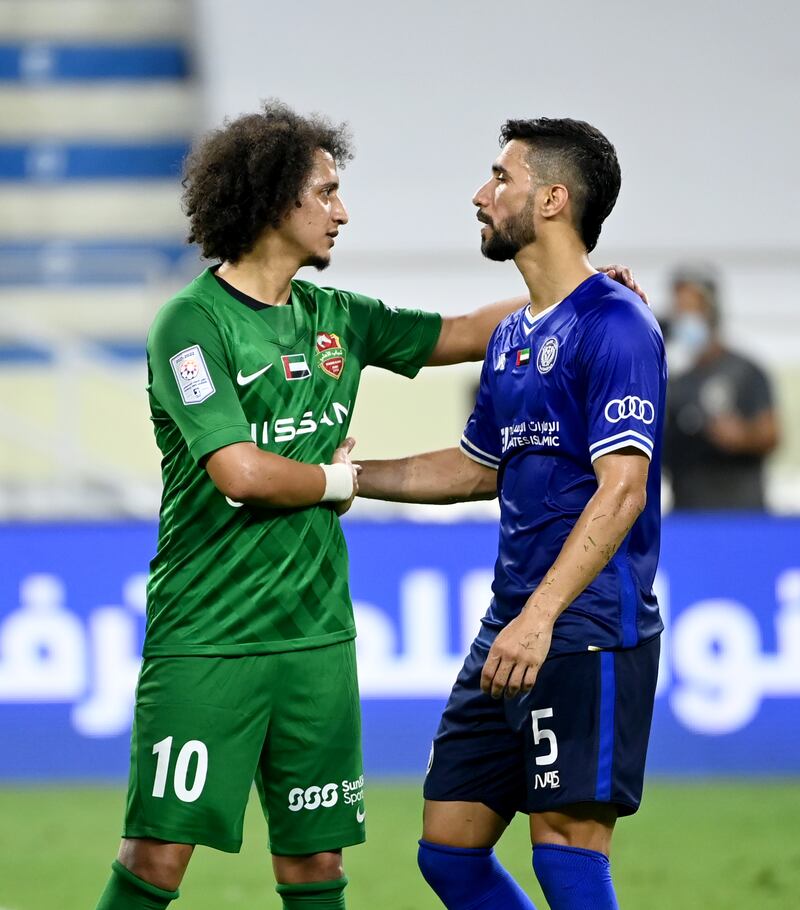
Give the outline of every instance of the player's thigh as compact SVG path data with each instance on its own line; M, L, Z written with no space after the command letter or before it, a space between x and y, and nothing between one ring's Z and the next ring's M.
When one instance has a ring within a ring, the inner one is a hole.
M365 841L364 779L361 746L361 724L354 641L349 641L320 648L275 655L274 678L277 693L271 717L269 733L259 761L256 782L268 820L271 852L275 855L293 856L329 852Z
M237 852L241 844L243 817L268 723L269 691L264 684L264 662L270 658L249 656L232 658L208 657L157 658L145 660L138 685L131 748L131 768L124 838L150 838L185 844L203 844L227 851Z
M504 701L493 699L480 690L480 676L490 645L483 632L473 644L455 683L434 739L424 787L424 796L429 807L425 829L430 833L436 829L438 838L449 817L469 816L471 809L461 810L458 806L482 806L475 810L481 837L490 840L499 825L498 818L507 824L525 805L524 737L509 724Z
M655 639L636 648L622 651L590 652L554 657L546 661L531 693L511 703L515 726L526 738L527 813L571 813L575 806L586 803L611 804L617 816L636 812L641 800L644 771L657 676L659 641Z

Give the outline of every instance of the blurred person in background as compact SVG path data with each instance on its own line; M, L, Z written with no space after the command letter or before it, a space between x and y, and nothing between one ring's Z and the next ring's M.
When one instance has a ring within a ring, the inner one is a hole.
M717 280L709 269L681 268L672 277L672 300L668 326L668 360L670 367L663 459L671 479L675 510L765 509L763 466L766 458L775 448L779 439L779 427L770 380L764 371L749 358L726 347L720 335L721 313Z

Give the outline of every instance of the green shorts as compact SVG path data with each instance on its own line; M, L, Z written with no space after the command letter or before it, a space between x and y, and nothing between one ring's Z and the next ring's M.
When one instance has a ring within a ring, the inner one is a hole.
M365 841L360 711L353 640L311 650L237 657L186 657L152 658L144 660L138 685L131 745L131 769L123 837L149 837L177 843L203 844L228 852L240 851L244 813L254 780L268 821L271 853L279 855L301 855L336 849Z

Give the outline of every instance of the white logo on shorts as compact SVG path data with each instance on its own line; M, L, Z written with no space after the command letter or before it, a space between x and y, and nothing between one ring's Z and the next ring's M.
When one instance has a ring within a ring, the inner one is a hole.
M298 812L304 809L313 811L319 808L330 808L337 804L339 798L338 785L334 783L330 783L322 787L312 786L307 788L297 787L289 791L288 798L288 809L293 812Z
M356 819L359 824L361 824L364 822L366 813L363 807L359 807L356 813Z
M537 773L535 775L534 789L546 788L555 789L560 788L559 775L559 771L554 770L552 771L548 771L541 774Z

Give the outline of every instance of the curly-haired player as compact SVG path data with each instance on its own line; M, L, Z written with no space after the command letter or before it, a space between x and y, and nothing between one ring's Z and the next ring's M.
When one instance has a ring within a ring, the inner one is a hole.
M133 725L129 790L122 845L98 910L162 909L174 898L196 843L238 852L247 797L254 779L268 820L274 871L285 910L344 908L342 847L363 842L365 817L353 616L347 581L347 557L339 520L358 489L347 434L362 369L372 364L411 377L424 365L482 359L492 328L521 300L503 302L455 319L420 310L393 310L375 299L294 279L300 266L325 267L347 214L339 194L337 167L352 157L347 130L270 101L261 111L228 123L202 140L186 162L184 203L191 224L190 238L214 264L160 309L148 337L149 399L164 480L157 555L151 564L145 646Z

